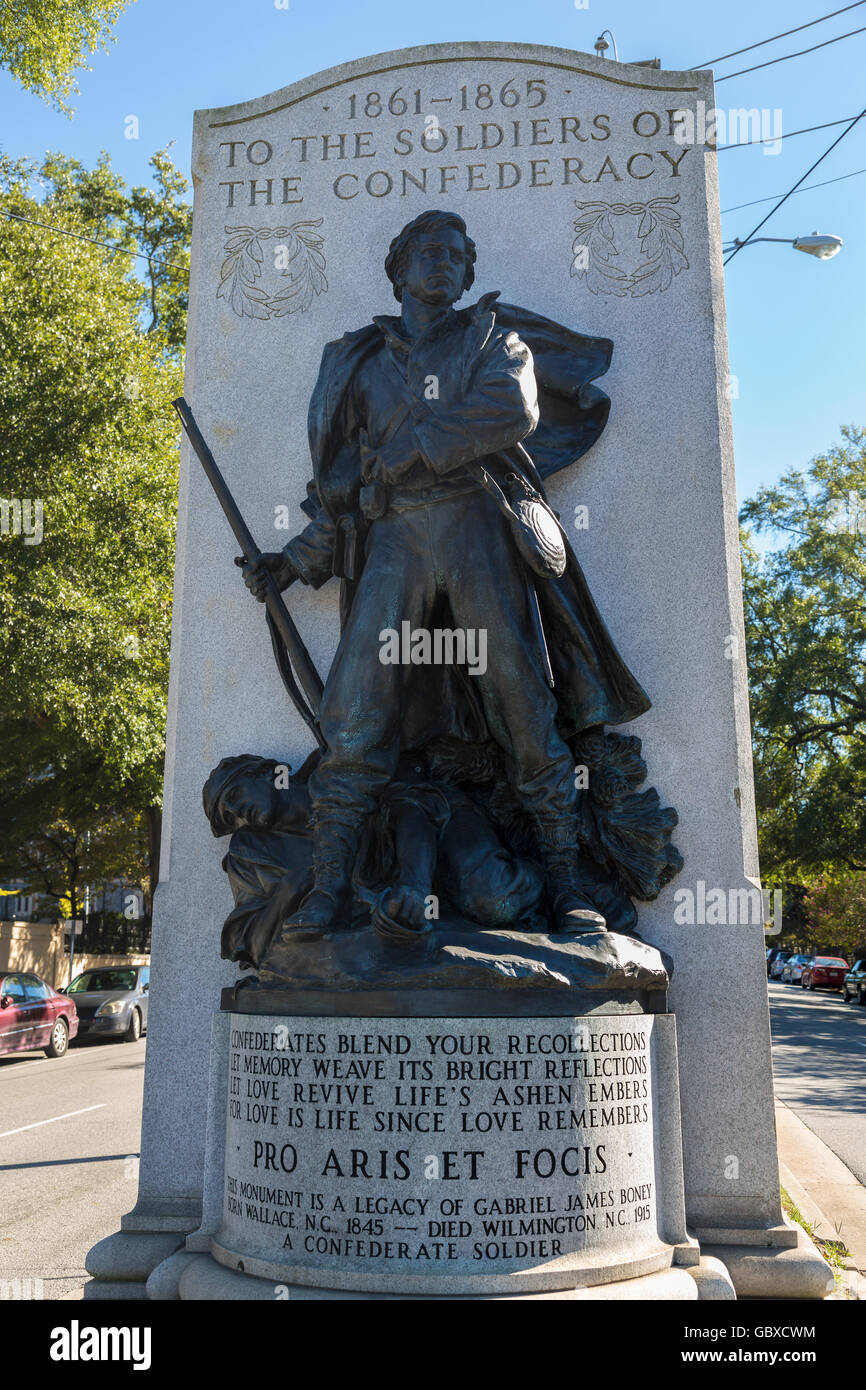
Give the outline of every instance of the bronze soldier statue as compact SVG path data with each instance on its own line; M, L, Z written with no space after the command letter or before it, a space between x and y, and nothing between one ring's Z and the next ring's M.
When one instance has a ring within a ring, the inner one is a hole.
M405 752L442 738L498 745L514 794L533 826L547 882L550 930L561 933L605 930L578 816L575 741L644 713L650 701L613 646L562 526L546 502L543 479L583 455L604 429L610 401L592 382L608 369L611 341L583 336L489 294L467 309L454 306L473 283L476 251L462 217L431 210L411 221L392 242L384 266L401 309L326 346L308 416L314 478L305 507L312 520L282 551L264 554L243 570L249 590L263 599L269 574L281 590L297 579L318 588L333 574L341 578L341 637L319 711L325 750L308 783L314 814L313 885L283 930L348 925L352 874L364 830ZM419 629L486 630L486 670L380 661L381 635L406 623Z

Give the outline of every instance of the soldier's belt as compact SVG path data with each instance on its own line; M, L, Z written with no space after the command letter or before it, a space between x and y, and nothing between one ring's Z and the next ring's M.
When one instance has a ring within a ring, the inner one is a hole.
M403 489L388 487L381 483L373 483L362 487L360 494L361 509L368 520L375 520L384 515L387 510L405 510L419 507L467 494L484 490L478 482L467 481L461 484L442 483L427 488Z

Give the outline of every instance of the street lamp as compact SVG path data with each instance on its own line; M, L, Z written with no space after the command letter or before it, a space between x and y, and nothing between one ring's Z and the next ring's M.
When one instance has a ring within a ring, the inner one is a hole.
M606 40L604 35L609 35L614 51L616 61L619 61L617 47L615 37L610 29L605 29L597 39L594 46L597 53L602 58L610 46Z
M839 236L814 233L808 236L801 236L794 239L767 237L752 237L742 240L735 238L733 242L723 248L724 251L732 251L759 241L784 243L822 260L830 259L837 254L842 247L843 241Z

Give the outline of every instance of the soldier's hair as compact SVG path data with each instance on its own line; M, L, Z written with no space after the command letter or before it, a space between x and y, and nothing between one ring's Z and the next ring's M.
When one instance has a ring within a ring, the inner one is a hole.
M475 278L476 247L474 241L468 236L464 220L458 214L436 210L429 210L408 223L391 242L385 264L385 271L392 284L395 298L401 302L405 273L417 237L444 228L454 228L463 235L465 250L465 263L464 292L469 290Z

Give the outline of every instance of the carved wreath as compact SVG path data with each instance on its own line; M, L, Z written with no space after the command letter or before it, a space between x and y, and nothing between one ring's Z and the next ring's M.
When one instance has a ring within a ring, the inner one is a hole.
M572 246L573 259L570 274L585 280L590 293L640 297L667 289L675 276L688 266L680 224L680 215L673 206L680 200L677 195L656 197L644 203L575 202L581 211L573 226L577 234ZM637 231L640 253L638 266L630 271L616 265L613 260L622 253L616 244L616 220L624 216L641 217Z
M307 310L314 297L327 289L322 235L316 231L323 219L300 221L287 227L261 228L226 226L225 258L221 267L217 297L226 301L238 316L268 319ZM275 242L272 252L275 273L288 282L283 288L272 294L260 283L266 251L262 243Z

